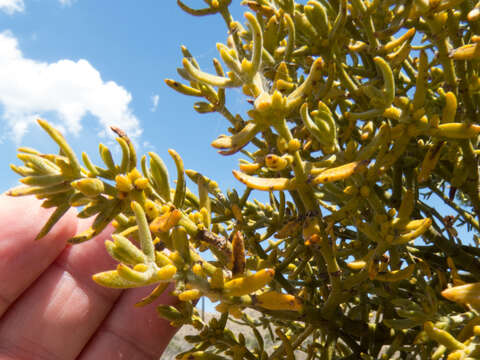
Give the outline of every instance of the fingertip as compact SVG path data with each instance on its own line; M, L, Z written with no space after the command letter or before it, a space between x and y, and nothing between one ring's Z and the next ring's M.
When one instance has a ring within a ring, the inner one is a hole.
M10 235L16 238L29 239L34 239L48 220L55 209L51 208L47 209L42 207L42 201L33 196L16 197L12 197L5 194L0 194L0 227L3 231L4 235ZM46 242L50 242L54 239L59 239L66 240L77 232L77 210L73 207L66 212L54 226L49 233L44 236Z
M75 234L77 226L76 210L71 208L42 239L34 240L54 210L41 208L41 201L31 196L14 198L3 194L0 197L0 259L0 297L5 300L0 307L0 317L7 309L50 265L55 260L65 247L68 239Z

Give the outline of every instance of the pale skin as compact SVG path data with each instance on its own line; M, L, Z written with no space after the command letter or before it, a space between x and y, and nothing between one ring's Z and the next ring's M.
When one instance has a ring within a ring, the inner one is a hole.
M59 221L46 237L34 241L36 235L48 218L51 211L40 207L40 201L32 197L11 198L0 194L0 360L36 359L41 360L97 359L114 360L118 359L143 360L158 359L177 329L158 317L155 304L176 304L176 299L165 292L154 304L139 308L133 305L153 289L142 288L123 291L101 287L91 280L92 274L115 268L116 262L109 257L104 246L104 241L109 238L113 228L108 228L95 238L83 244L70 246L65 241L88 225L89 221L76 218L76 212L72 209Z

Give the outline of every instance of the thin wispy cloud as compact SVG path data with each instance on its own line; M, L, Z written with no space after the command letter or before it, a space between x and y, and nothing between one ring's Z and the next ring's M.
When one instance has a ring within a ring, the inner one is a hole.
M70 6L77 0L59 0L60 4L64 6Z
M22 12L25 10L25 6L23 0L0 0L0 11L2 11L10 15L11 15L16 12Z
M152 106L151 111L154 112L156 111L158 106L159 100L159 96L160 95L156 94L151 97L152 102Z
M112 125L120 127L133 137L139 136L141 132L138 120L130 108L131 94L123 87L112 81L104 81L99 71L92 66L88 61L83 59L76 61L63 59L50 63L38 61L24 57L19 47L18 41L10 31L0 33L0 110L4 107L0 119L5 125L10 136L19 141L38 116L48 115L49 120L53 113L56 124L73 134L79 133L82 128L82 122L87 114L94 115L103 131L98 135L104 135Z

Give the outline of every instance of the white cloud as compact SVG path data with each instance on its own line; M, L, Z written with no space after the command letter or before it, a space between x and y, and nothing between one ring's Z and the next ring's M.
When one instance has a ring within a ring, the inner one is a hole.
M154 112L155 112L158 106L159 100L159 96L160 95L156 94L151 97L152 102L152 106L151 111Z
M71 6L75 0L59 0L60 4L64 6Z
M0 0L0 10L5 12L10 15L14 13L15 12L23 12L25 8L23 0Z
M82 128L82 121L87 114L93 115L99 122L103 130L100 135L105 135L111 125L117 126L125 131L132 137L139 136L141 132L138 120L130 110L131 95L127 90L112 81L105 82L98 71L86 60L73 61L65 59L50 63L42 62L31 59L25 58L19 48L17 39L9 31L0 33L0 105L3 105L3 112L0 119L4 121L15 140L18 142L38 116L46 115L49 119L52 113L56 115L60 124L66 131L74 134L79 132Z
M151 143L148 141L143 141L142 146L145 152L152 151L156 152L157 151L155 146Z

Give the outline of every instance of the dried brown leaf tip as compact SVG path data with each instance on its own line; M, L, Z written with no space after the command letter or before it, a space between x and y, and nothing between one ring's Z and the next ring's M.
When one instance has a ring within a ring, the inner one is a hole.
M233 236L232 243L232 272L233 276L243 274L245 270L246 265L245 252L245 247L243 235L239 231L235 231Z

